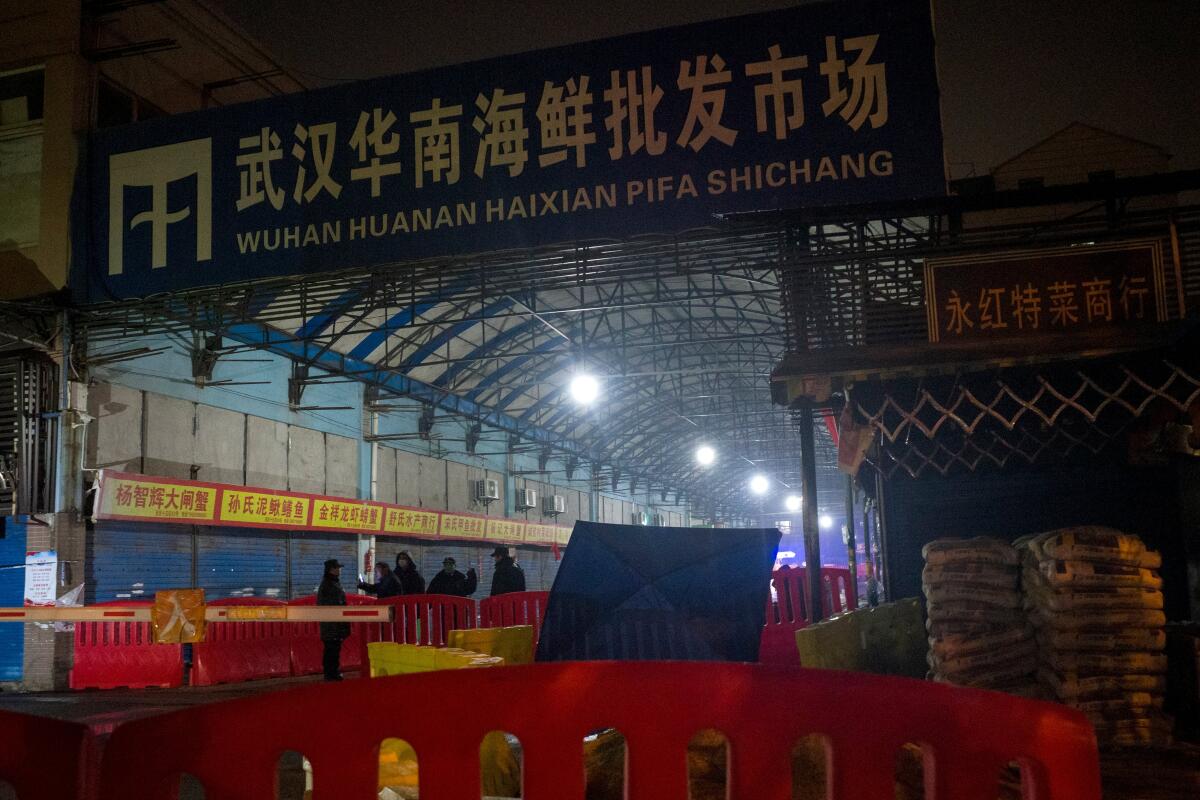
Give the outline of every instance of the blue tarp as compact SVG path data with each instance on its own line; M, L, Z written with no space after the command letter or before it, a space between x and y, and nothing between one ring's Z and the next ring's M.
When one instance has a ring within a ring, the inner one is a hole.
M682 660L757 661L771 572L781 533L774 529L727 529L669 528L577 522L556 578L546 611L536 657L537 661L588 660Z

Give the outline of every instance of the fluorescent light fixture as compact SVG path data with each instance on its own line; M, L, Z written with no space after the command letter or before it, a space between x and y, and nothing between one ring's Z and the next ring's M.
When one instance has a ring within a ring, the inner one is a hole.
M569 390L572 397L576 402L582 405L590 405L598 398L600 387L596 378L588 374L578 374L572 380L569 386Z

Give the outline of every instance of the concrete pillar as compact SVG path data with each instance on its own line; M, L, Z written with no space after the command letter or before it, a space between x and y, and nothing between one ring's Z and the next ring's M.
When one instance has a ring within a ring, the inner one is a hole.
M87 530L82 517L76 513L61 513L31 517L26 525L27 551L56 550L59 561L58 596L83 582ZM24 634L24 656L21 689L25 691L59 691L68 689L69 674L73 661L73 632L55 632L50 624L44 627L34 624L26 624Z

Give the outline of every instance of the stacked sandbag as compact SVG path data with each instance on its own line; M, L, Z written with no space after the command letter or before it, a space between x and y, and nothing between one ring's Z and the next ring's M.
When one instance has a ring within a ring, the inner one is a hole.
M1037 649L1033 630L1025 618L1019 586L1019 556L1014 547L1000 540L982 537L971 539L942 539L927 544L922 551L925 561L922 577L926 603L929 649L928 660L932 679L957 685L1005 691L1035 697L1039 691L1035 676L1037 665Z
M1039 652L1038 680L1055 698L1084 712L1094 724L1099 741L1106 744L1160 744L1170 742L1170 720L1161 711L1166 685L1165 624L1159 554L1147 550L1140 538L1104 527L1078 527L1047 532L1019 542L1022 553L1022 583L1025 607L1036 629Z

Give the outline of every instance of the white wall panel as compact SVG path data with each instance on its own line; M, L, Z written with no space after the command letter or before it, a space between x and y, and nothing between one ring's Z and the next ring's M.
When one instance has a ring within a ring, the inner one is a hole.
M296 426L289 426L288 468L288 488L294 491L322 494L326 493L325 467L326 463L325 448L325 437L322 432Z

